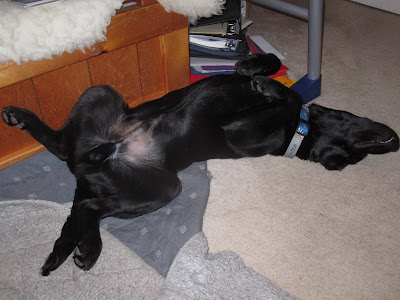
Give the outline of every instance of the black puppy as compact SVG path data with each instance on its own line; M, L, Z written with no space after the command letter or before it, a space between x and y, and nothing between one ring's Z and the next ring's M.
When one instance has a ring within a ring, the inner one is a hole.
M378 154L399 150L399 138L393 130L382 124L344 112L313 105L302 108L302 99L296 92L269 78L255 75L271 75L280 68L280 61L272 54L253 56L237 64L237 72L232 75L213 76L182 89L170 93L159 99L129 109L117 92L108 86L91 87L80 97L64 126L58 130L51 129L29 110L15 107L5 107L2 112L3 119L10 127L15 125L27 132L61 160L65 160L78 181L71 212L53 249L42 269L42 274L47 275L61 265L75 249L74 260L78 267L88 270L94 265L102 249L99 227L100 219L110 216L122 218L132 218L157 210L175 198L181 192L181 184L176 173L194 162L215 158L235 158L261 156L265 154L295 156L320 163L330 170L340 170L349 164L355 164L370 153Z

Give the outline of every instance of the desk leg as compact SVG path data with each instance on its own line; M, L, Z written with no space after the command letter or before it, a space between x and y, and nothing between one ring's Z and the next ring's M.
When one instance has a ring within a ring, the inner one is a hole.
M320 78L321 68L322 39L323 17L323 0L309 0L308 3L309 3L308 12L309 12L308 19L308 78L311 80L316 80Z
M323 10L324 0L308 0L308 9L280 0L249 0L249 2L294 16L302 19L308 22L308 67L307 74L294 84L291 88L297 91L302 95L304 103L308 102L319 96L321 93L321 72L322 40L323 18Z
M322 78L321 73L322 45L323 15L323 0L309 0L308 3L308 44L308 74L303 77L291 87L293 89L299 92L303 98L303 102L307 103L321 95L321 82Z

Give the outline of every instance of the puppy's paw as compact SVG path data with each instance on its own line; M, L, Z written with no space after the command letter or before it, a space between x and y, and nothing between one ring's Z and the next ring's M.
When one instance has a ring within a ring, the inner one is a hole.
M251 87L253 90L263 94L263 95L267 97L282 98L285 96L285 86L275 80L267 77L261 76L256 76L252 79L251 83Z
M44 276L48 276L50 273L51 272L57 269L65 260L67 256L62 256L58 255L54 252L52 252L48 257L45 263L41 269L41 274Z
M236 68L236 72L240 74L241 75L249 76L249 77L254 75L255 74L257 65L256 65L254 60L248 59L239 61L235 64Z
M12 106L7 107L3 108L2 113L2 118L5 123L10 126L16 126L21 129L25 129L26 123L27 120L32 117L33 113L28 110L25 109Z
M265 96L271 96L268 86L271 79L266 77L259 76L255 76L257 77L254 77L250 83L251 83L251 86L252 90L256 91L263 94Z
M90 270L93 267L97 260L100 255L102 248L102 244L101 240L99 241L89 243L81 242L80 242L75 250L75 252L73 258L76 265L80 268L86 271Z
M247 58L236 63L236 70L239 74L247 76L264 75L268 76L273 74L277 72L280 68L281 64L280 60L273 54L255 54Z

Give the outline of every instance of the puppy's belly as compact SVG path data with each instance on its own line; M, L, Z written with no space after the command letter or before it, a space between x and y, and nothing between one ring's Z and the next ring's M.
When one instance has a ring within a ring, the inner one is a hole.
M148 165L158 166L162 163L163 157L159 148L153 138L153 134L152 130L147 130L137 129L125 138L122 142L116 153L115 157L135 166L150 166Z

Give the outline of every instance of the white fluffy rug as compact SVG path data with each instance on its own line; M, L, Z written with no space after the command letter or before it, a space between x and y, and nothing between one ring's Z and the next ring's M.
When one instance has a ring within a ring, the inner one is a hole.
M214 15L222 14L223 10L223 5L225 4L225 0L158 0L168 12L172 11L187 16L189 19L190 23L196 23L197 19L204 17L210 17Z
M64 51L72 52L78 49L83 50L92 46L97 42L105 40L105 35L106 29L117 9L121 7L123 0L64 0L41 6L28 8L24 8L12 1L8 0L1 0L0 5L0 63L6 63L13 61L19 64L23 62L40 60L45 58L49 59L54 55L61 55Z
M10 0L0 0L0 64L7 63L13 61L17 63L50 59L54 55L60 55L64 52L72 52L78 49L83 51L98 42L106 40L106 30L111 18L122 5L123 0L63 0L45 5L27 8L21 6ZM222 13L225 0L158 0L168 12L175 12L187 16L190 22L195 23L198 18L211 16Z

